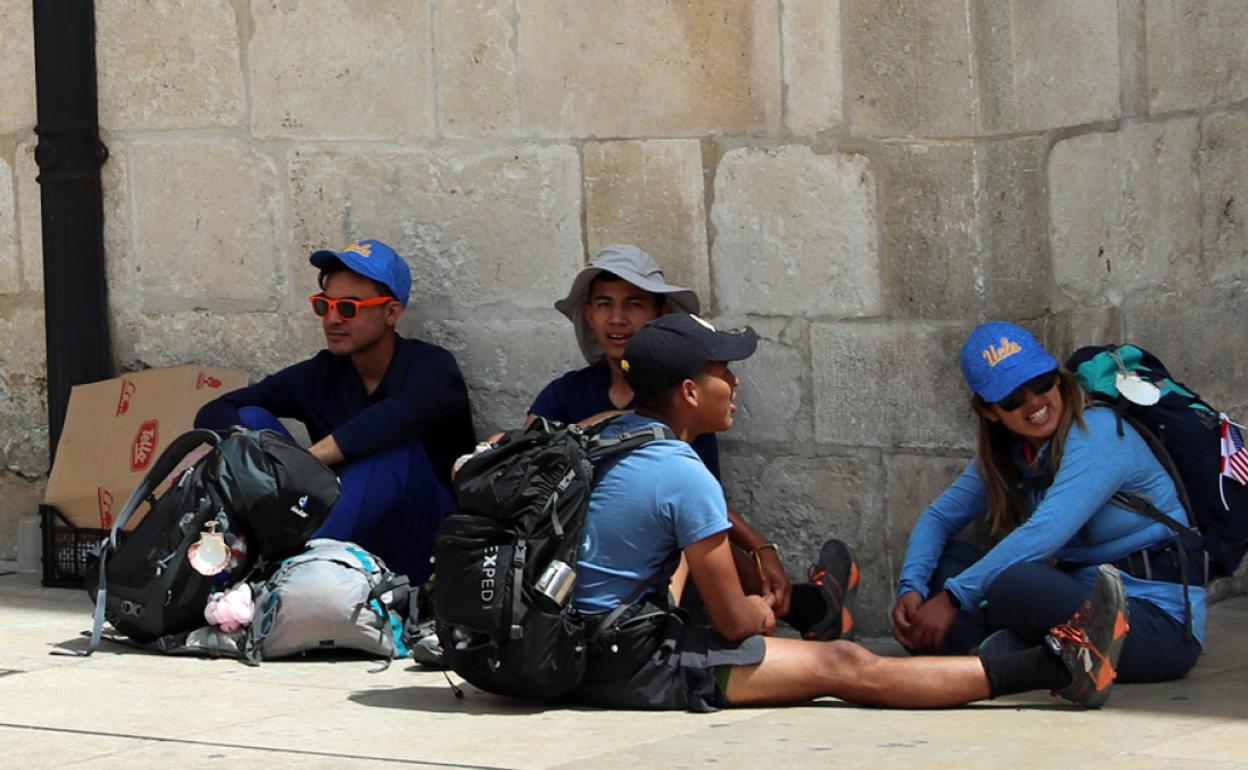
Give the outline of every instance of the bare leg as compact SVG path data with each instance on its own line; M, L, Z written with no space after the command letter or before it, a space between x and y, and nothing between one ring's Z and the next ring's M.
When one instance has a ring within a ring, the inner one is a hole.
M990 697L989 682L978 657L880 657L854 643L845 641L819 642L767 637L765 660L759 665L733 668L727 687L727 700L733 705L769 705L801 702L824 696L832 696L860 704L905 708L924 708L960 705Z

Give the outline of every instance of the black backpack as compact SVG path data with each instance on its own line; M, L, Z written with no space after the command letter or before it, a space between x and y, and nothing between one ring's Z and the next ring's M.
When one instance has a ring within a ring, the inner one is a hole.
M604 440L599 435L606 422L586 430L538 419L528 428L507 432L495 447L467 460L454 479L457 509L442 525L434 542L435 577L432 584L432 600L438 635L448 666L478 688L501 695L546 700L567 696L580 685L586 666L588 641L585 619L571 607L570 596L593 482L594 465L656 440L676 438L669 429L658 425Z
M85 586L95 603L94 623L87 656L98 646L104 619L135 642L146 643L204 625L204 607L214 585L225 585L243 579L256 560L267 562L299 551L328 515L339 494L339 483L333 471L285 437L271 430L241 430L223 438L212 430L192 430L178 437L162 453L119 514L108 537L94 550L85 570ZM191 567L188 551L211 521L229 542L246 542L246 555L225 575L204 576ZM157 498L158 486L193 449L205 444L212 448L185 471ZM117 536L135 511L146 502L150 507L144 519L122 540Z
M1141 434L1174 480L1180 497L1197 533L1180 532L1174 521L1157 512L1184 542L1198 539L1213 567L1230 575L1248 550L1248 487L1221 477L1221 414L1193 391L1173 379L1163 362L1134 344L1081 347L1065 364L1096 401L1109 405ZM1132 374L1160 390L1160 399L1150 406L1133 402L1120 392L1120 384L1128 388ZM1149 516L1152 503L1139 497L1116 499L1119 504Z

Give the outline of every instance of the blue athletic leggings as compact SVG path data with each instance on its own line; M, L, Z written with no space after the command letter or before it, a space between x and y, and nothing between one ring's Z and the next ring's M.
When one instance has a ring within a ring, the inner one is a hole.
M1046 564L1022 563L1008 568L997 577L987 591L985 607L963 609L947 635L941 651L946 654L964 654L975 647L989 634L1000 629L1009 629L1026 642L1039 644L1049 629L1069 619L1091 592L1089 587L1064 572ZM1130 627L1118 665L1118 682L1154 682L1181 678L1194 666L1202 648L1194 638L1188 638L1184 625L1149 603L1127 597ZM947 546L931 582L934 594L942 590L946 580L960 573L984 555L983 550L955 540Z
M430 561L433 539L442 522L453 508L453 500L437 479L421 441L417 439L374 455L345 462L335 467L341 481L341 496L326 520L313 536L353 542L378 556L396 573L407 575L414 585L422 584L433 571ZM238 411L246 427L254 429L269 428L290 435L283 425L268 411L258 407L243 407Z

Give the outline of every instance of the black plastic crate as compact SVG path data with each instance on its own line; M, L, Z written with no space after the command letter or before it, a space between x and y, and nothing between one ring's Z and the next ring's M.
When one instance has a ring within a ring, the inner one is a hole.
M51 587L81 588L84 584L87 559L93 549L109 535L110 530L76 526L55 506L39 505L42 534L42 585ZM123 539L126 533L121 532L118 537Z

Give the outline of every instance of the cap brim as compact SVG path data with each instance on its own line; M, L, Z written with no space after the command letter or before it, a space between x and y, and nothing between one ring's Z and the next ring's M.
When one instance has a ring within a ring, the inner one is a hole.
M716 341L714 347L710 352L711 360L716 361L730 362L743 360L750 357L757 349L757 334L752 328L747 326L744 330L738 333L720 332L716 334Z
M339 253L332 250L323 249L314 252L308 257L311 264L319 269L324 269L329 266L335 261L338 261L347 264L339 254Z
M386 286L394 297L396 289L383 277L375 274L374 265L350 251L338 252L331 250L324 249L313 252L309 257L310 264L321 270L328 268L335 262L339 262L353 272L380 283ZM396 297L401 304L406 306L406 300Z
M566 297L555 302L554 307L573 322L578 345L588 363L593 364L603 359L604 352L580 310L588 299L589 287L598 275L605 272L618 277L646 291L662 295L673 311L688 314L700 313L700 301L693 290L652 280L640 274L624 269L607 269L591 265L582 269L576 277Z
M986 402L993 403L1000 401L1025 383L1033 378L1059 368L1059 363L1052 355L1045 351L1043 355L1034 357L1015 368L997 375L990 387L979 393L980 397Z

